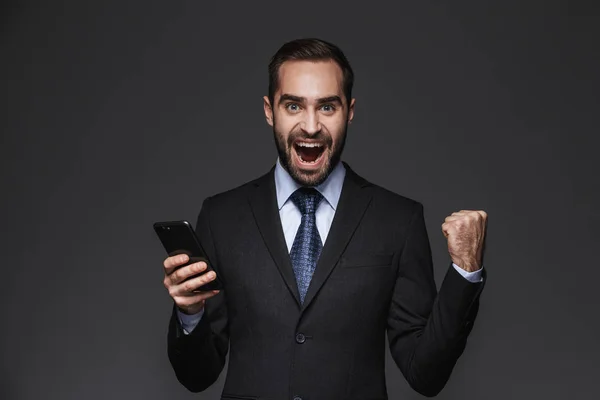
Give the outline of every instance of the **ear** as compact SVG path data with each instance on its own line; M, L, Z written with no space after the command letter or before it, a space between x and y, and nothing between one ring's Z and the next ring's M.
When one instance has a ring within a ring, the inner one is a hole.
M270 103L268 96L264 96L263 99L263 105L265 116L267 123L271 126L273 126L273 110Z
M349 106L348 115L348 123L350 124L352 121L354 117L355 99L356 98L352 98Z

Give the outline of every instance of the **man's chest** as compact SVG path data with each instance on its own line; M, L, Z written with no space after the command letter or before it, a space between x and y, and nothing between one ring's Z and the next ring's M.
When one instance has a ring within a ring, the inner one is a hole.
M284 229L280 221L274 220L272 236L266 238L251 215L243 215L234 216L235 223L229 231L217 229L214 233L220 275L224 282L229 306L234 313L245 313L270 319L279 317L280 310L298 310L299 306L294 300L294 276L289 258L289 251L285 241ZM342 315L356 314L360 310L387 310L396 277L397 237L382 221L372 221L368 218L363 218L339 254L332 257L330 248L335 248L337 238L334 231L327 239L322 250L326 257L318 262L314 274L318 276L317 287L312 288L314 309L326 304L326 308ZM323 322L328 318L324 314Z

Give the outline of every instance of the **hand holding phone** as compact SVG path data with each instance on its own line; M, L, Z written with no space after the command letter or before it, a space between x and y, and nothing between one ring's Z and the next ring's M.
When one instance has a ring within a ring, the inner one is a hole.
M190 224L186 221L168 221L154 223L154 229L169 256L164 262L165 273L164 284L170 295L182 311L189 314L193 314L202 310L205 300L215 295L223 286L213 270L202 246Z
M204 307L205 300L214 296L219 293L219 290L198 290L215 279L217 274L211 270L206 272L208 266L206 262L202 261L189 264L190 257L184 254L167 257L163 262L165 273L164 284L177 306L183 313L192 315L201 311Z

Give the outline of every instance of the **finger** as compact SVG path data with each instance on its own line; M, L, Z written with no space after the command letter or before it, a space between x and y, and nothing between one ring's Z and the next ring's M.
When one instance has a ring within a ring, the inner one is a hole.
M459 220L464 218L464 216L462 215L450 215L445 218L445 221L448 222Z
M461 217L478 218L484 216L488 216L487 215L484 211L476 210L460 210L462 211L452 213L449 217Z
M447 223L443 223L441 227L442 229L442 231L445 237L448 238L449 234L450 234L452 229L453 229L451 224Z
M180 307L188 307L197 304L217 295L221 291L217 290L213 290L211 291L199 292L189 296L179 296L175 298L176 304Z
M206 262L200 261L201 262L194 263L178 269L169 275L169 279L172 285L177 285L194 275L196 275L206 270L207 266Z
M181 255L172 256L165 259L163 263L164 269L165 267L165 272L168 276L170 274L174 271L173 270L189 261L189 257L185 254L181 254Z
M175 293L178 295L184 295L189 296L193 291L198 289L202 286L216 279L216 274L214 271L210 271L199 276L185 281L181 283L175 287Z
M482 210L478 210L477 213L479 213L484 220L488 220L487 219L488 216L486 212Z
M479 212L475 210L459 210L461 211L454 212L450 215L468 215L473 214Z

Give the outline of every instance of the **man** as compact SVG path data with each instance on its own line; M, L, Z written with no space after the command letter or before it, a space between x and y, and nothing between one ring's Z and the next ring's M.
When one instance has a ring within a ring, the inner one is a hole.
M269 66L269 95L263 98L266 121L272 126L279 155L276 164L266 175L232 190L205 199L195 228L215 272L202 273L207 265L201 262L177 269L188 261L186 256L169 257L164 262L166 286L175 303L168 331L168 356L179 381L191 391L202 391L214 383L222 370L229 350L229 363L222 399L318 400L323 399L387 399L384 369L384 339L387 332L392 356L412 388L427 396L435 396L444 386L464 348L478 309L478 299L484 284L482 257L487 215L482 211L461 210L447 217L442 226L452 261L438 295L434 281L431 254L421 203L393 193L366 181L341 160L348 125L354 117L355 100L351 96L354 72L338 47L317 39L301 39L284 44L274 56ZM223 291L195 292L203 284L214 279L217 273L224 284ZM183 282L200 271L200 276Z

